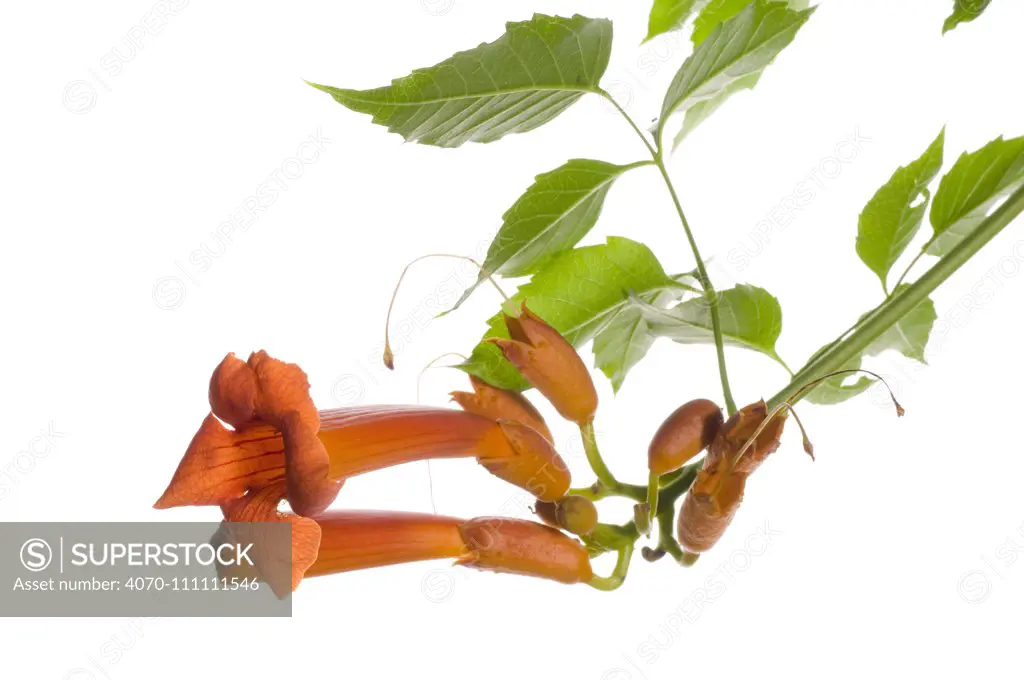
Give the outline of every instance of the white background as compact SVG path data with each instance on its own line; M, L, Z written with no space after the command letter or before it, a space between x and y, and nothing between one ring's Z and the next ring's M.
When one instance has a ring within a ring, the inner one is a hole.
M644 150L624 122L591 97L539 131L453 151L410 145L303 84L302 78L347 87L372 87L500 34L503 20L579 12L614 19L616 44L604 83L642 122L655 115L663 89L689 51L685 35L644 45L647 3L547 0L524 3L445 1L254 3L13 3L0 30L7 93L3 124L4 262L1 272L4 358L0 460L0 520L213 520L217 509L150 510L205 413L208 374L225 353L263 348L306 369L322 408L365 402L414 403L419 368L444 351L468 352L498 300L486 286L456 315L430 320L474 274L447 261L415 268L396 308L397 373L379 366L384 315L394 281L405 262L428 251L479 253L505 210L537 174L574 157L637 161ZM898 421L879 392L838 407L803 407L819 455L812 465L794 434L748 486L747 499L725 539L692 569L636 560L626 585L614 594L427 563L309 580L297 591L291 620L3 620L0 676L14 678L381 677L648 679L773 673L795 678L923 675L984 677L1018 667L1024 568L1006 542L1024 546L1019 390L1024 225L1018 221L934 295L941 321L926 369L889 355L871 364L891 376L909 415ZM739 95L689 139L671 163L686 207L719 288L746 281L772 290L786 310L780 353L795 365L880 300L878 282L853 252L857 213L897 166L916 158L947 123L947 162L999 135L1024 135L1019 77L1024 6L997 0L984 18L941 37L950 1L831 0L825 3L752 94ZM608 462L623 479L644 479L646 442L664 415L697 395L720 399L712 351L664 342L631 374L616 399L600 374L598 428ZM622 234L649 244L671 272L694 265L663 188L649 167L616 184L589 243ZM467 517L501 513L528 516L513 490L466 460L433 464L437 511ZM420 463L351 480L338 498L339 507L431 510L427 469ZM775 393L787 377L762 356L730 353L734 390L746 402ZM294 175L255 224L218 242L217 231L276 172ZM780 229L762 222L815 171L815 200ZM422 380L422 402L440 405L467 381L456 371L437 369ZM592 481L575 438L544 404L578 484ZM326 138L314 161L283 167L306 139ZM859 130L861 148L850 161L836 162L837 147ZM158 32L139 33L140 18L171 8ZM603 519L622 522L629 507L610 503ZM125 60L112 68L109 53L117 47Z

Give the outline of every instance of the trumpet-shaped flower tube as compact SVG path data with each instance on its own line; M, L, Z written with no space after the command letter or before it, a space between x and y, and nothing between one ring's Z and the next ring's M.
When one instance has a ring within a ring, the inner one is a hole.
M461 557L468 552L459 530L463 520L438 515L379 511L331 511L316 518L322 533L319 551L314 562L306 573L309 577L418 561Z
M454 558L457 564L484 570L538 577L570 584L590 581L593 575L587 551L581 543L552 528L529 521L503 518L481 518L468 521L435 515L395 512L361 511L331 511L315 518L323 534L317 559L307 571L309 577L423 560Z
M677 532L680 544L691 553L701 553L711 549L724 533L742 501L746 480L780 444L779 440L785 423L784 416L778 415L751 441L757 431L765 421L768 414L765 402L759 401L738 411L722 426L712 443L703 465L682 503L678 518ZM749 446L743 454L738 456L749 441Z
M505 312L504 320L509 333L509 339L493 338L489 340L499 347L503 354L523 375L533 385L549 400L562 416L581 425L592 421L596 411L598 401L596 391L586 366L571 344L556 330L527 309L524 302L515 317Z

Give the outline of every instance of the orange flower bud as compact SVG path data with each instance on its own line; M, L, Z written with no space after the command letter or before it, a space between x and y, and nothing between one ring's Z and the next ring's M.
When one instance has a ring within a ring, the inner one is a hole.
M478 462L495 475L508 482L528 491L542 500L555 500L565 495L571 485L571 477L567 466L548 440L535 430L519 422L503 420L498 422L502 443L480 448Z
M495 420L510 420L519 422L532 428L552 442L553 438L542 416L532 404L521 394L495 387L475 376L469 376L474 392L455 391L450 394L452 398L463 410Z
M598 523L598 513L595 505L591 500L578 496L567 496L559 501L556 515L559 525L571 533L582 536L590 534Z
M542 521L550 526L561 528L571 533L581 536L589 535L598 523L598 515L596 507L593 502L586 498L579 496L567 496L554 502L538 501L535 505L535 512Z
M658 429L649 446L649 470L659 476L677 470L710 445L723 423L724 417L720 408L711 401L704 399L697 399L685 403L669 416Z
M479 569L544 578L568 584L591 581L593 574L587 550L581 543L550 527L529 521L500 518L479 518L462 524L459 529L470 554L459 558L457 564Z
M506 358L547 398L563 417L580 424L591 422L597 409L597 394L588 370L574 348L557 331L527 309L523 302L518 316L503 315L511 339L493 338L489 340L498 346Z
M698 553L711 549L724 533L742 501L747 478L766 458L778 448L785 421L784 415L777 414L760 433L737 461L737 456L768 416L766 404L760 401L743 408L729 419L718 432L701 469L683 501L678 518L677 530L679 543L689 552Z

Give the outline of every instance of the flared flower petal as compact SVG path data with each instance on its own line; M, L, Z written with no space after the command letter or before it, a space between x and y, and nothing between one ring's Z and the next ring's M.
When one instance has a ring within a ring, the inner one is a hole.
M266 486L284 478L285 465L283 440L274 428L265 424L254 424L239 430L229 430L211 413L206 418L192 441L165 491L154 506L159 509L191 505L216 505L242 497L248 489Z
M523 302L517 316L503 314L510 339L494 338L489 340L499 347L503 354L523 375L534 386L547 398L564 418L582 424L591 422L597 410L597 395L590 374L581 358L572 346L560 333L531 312Z
M534 429L549 441L553 441L552 435L540 413L526 397L519 393L495 387L475 376L470 376L473 392L456 391L451 393L452 398L463 410L495 420L509 420L519 422Z
M228 354L212 375L209 390L211 410L222 420L239 429L254 419L269 423L279 428L282 420L288 413L297 412L303 421L315 432L319 425L318 412L309 394L308 376L295 364L287 363L270 357L265 351L260 350L251 354L247 362L243 362L232 353Z
M344 480L329 478L330 460L324 444L318 437L316 431L308 427L302 417L296 412L290 412L283 417L280 425L285 455L287 498L293 510L300 515L311 516L324 512L334 501Z
M234 523L226 527L235 541L253 543L252 562L259 578L270 585L278 597L282 597L295 590L317 557L320 548L322 531L315 520L281 512L277 509L285 491L284 482L278 482L235 500L224 503L222 509L227 522ZM259 523L286 522L291 523L291 548L284 560L277 551L278 541L264 540Z
M246 363L229 353L213 372L208 390L212 413L204 422L181 462L168 488L155 506L161 508L188 505L216 504L239 498L248 490L255 490L283 478L287 481L287 497L295 513L306 516L318 514L331 505L340 489L341 482L328 477L330 463L326 449L317 437L320 421L318 412L309 395L309 384L305 373L296 365L276 360L261 350L252 354ZM219 424L217 418L234 426L233 432Z

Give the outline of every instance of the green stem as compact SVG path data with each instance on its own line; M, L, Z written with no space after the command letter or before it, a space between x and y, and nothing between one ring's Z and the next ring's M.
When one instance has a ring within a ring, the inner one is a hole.
M632 118L618 103L610 94L603 90L599 92L606 100L610 102L629 124L647 148L653 159L657 159L660 155L658 152Z
M909 264L900 277L892 290L898 290L900 286L913 268L926 253L927 250L936 239L932 238L925 244ZM889 295L887 291L887 298Z
M652 524L654 523L658 513L658 503L660 487L660 476L656 473L652 471L649 475L647 494L647 501L649 516L649 523Z
M599 482L589 487L579 488L573 488L568 491L567 495L579 496L593 501L597 501L611 497L622 497L631 499L637 502L643 502L646 497L647 491L646 487L638 485L618 482L615 488L608 488L603 484Z
M649 151L667 187L687 238L693 256L696 261L697 278L702 288L709 307L723 393L727 411L731 416L737 409L730 387L725 359L724 342L721 325L718 297L708 275L698 247L676 191L664 163L660 139L656 148L624 109L606 92L602 90L601 94L620 112Z
M861 355L870 344L896 324L1018 216L1024 209L1024 187L1020 187L997 210L984 220L967 236L917 280L902 291L895 294L861 321L847 337L819 354L794 376L791 382L768 402L770 410L801 395L801 388L810 382L831 372L842 369L848 362Z
M618 482L603 460L597 445L596 436L592 421L579 426L587 460L596 475L600 484L609 489L613 489L618 486Z
M612 574L608 577L603 577L595 576L589 581L589 585L599 590L606 591L612 591L617 589L623 584L626 577L634 550L634 543L627 543L618 549L618 557Z
M694 481L698 473L703 466L705 458L702 458L687 465L680 471L681 473L678 478L661 490L659 501L659 513L667 508L673 507L676 500L686 493Z
M678 561L682 559L683 555L683 551L674 536L674 527L675 511L674 506L669 506L667 509L657 515L659 537L658 548Z
M727 411L729 415L735 414L737 408L730 387L727 370L724 348L724 341L721 325L718 296L710 280L696 242L675 189L659 151L655 157L655 162L663 178L679 217L696 263L697 278L703 289L710 311L714 340L716 348L720 378Z
M570 489L569 494L585 497L591 500L598 500L610 496L621 496L631 498L639 502L644 502L648 493L644 486L625 484L618 481L603 460L598 447L592 421L579 426L585 452L588 462L598 479L598 483L591 487L583 489Z

